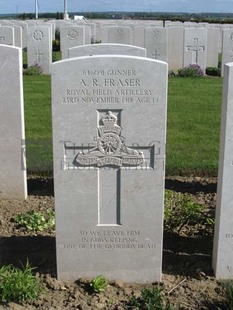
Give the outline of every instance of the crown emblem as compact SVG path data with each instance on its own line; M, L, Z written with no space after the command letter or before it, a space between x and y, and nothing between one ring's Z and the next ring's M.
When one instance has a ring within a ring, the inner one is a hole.
M110 111L108 111L101 119L103 125L98 127L100 136L105 133L114 133L118 135L119 136L121 131L121 127L116 124L117 122L117 117Z

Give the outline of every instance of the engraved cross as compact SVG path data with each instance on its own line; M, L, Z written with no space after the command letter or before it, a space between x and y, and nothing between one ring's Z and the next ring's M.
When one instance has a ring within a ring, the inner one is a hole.
M110 111L104 111L99 119L100 124L97 128L96 147L83 147L82 152L78 151L82 148L74 146L65 147L65 151L70 150L74 152L72 165L68 165L68 169L93 169L93 168L98 170L97 176L98 192L98 216L97 225L102 226L108 226L121 225L121 177L122 169L126 170L133 169L153 169L154 157L154 146L140 147L139 146L130 148L125 145L125 140L121 135L120 117L121 111L116 111L115 109L114 114ZM145 158L144 153L151 154Z
M193 45L189 46L186 46L186 51L191 51L192 53L192 63L198 63L198 60L199 52L204 52L204 46L199 45L198 41L200 40L198 38L194 38L193 41Z
M41 56L43 56L43 52L42 54L39 49L37 50L36 50L35 54L37 63L40 64L41 62Z

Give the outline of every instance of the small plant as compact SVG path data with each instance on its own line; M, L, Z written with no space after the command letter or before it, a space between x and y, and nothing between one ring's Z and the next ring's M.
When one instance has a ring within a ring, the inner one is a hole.
M211 76L221 76L221 69L218 67L207 67L206 70L206 75Z
M54 228L55 226L55 212L52 210L47 210L46 215L46 217L43 213L33 210L31 210L24 214L25 213L17 214L15 217L15 222L24 227L29 231L40 232L44 231L50 228Z
M43 69L41 65L40 64L36 64L33 66L31 66L25 69L24 68L23 74L26 75L32 75L36 76L40 75L43 71Z
M40 292L42 291L41 286L39 281L32 273L33 267L32 269L27 261L26 266L21 269L15 267L11 265L4 266L0 268L0 298L1 302L17 302L22 304L28 301L38 299Z
M107 287L108 283L105 277L101 275L94 277L91 282L90 285L95 293L100 293L104 291L105 291L106 287Z
M226 300L225 304L226 310L232 310L233 308L233 281L224 281L222 284L223 288L224 286L225 292Z
M178 71L178 76L183 77L200 77L204 76L204 72L198 64L191 64L179 70Z
M204 205L199 204L195 202L191 195L187 194L177 193L171 190L165 190L165 203L164 220L165 230L170 232L174 232L180 233L184 226L192 225L196 225L200 228L203 224L209 228L213 227L214 221L212 218L208 217L204 214Z
M162 295L161 296L162 289L158 287L156 287L152 289L151 290L146 288L142 289L141 294L142 295L138 298L133 297L130 301L127 307L127 309L142 310L140 309L151 310L172 310L172 309L168 301L164 302Z

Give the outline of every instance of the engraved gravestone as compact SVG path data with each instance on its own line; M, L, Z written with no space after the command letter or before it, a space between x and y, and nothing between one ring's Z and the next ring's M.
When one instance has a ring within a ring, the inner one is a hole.
M187 66L191 64L198 64L202 69L206 69L207 46L207 29L201 28L188 28L184 29L184 50L183 67Z
M219 163L217 195L217 202L215 220L214 247L213 252L213 268L217 279L233 279L233 190L232 192L233 184L233 106L232 102L233 94L233 62L224 66L224 79L223 100L222 109L221 132L220 154Z
M0 57L1 61L0 66L0 83L1 87L0 106L0 189L0 199L27 199L27 194L26 166L25 164L25 143L24 120L23 93L22 68L22 49L5 45L0 45Z
M168 53L168 33L167 29L162 28L146 27L145 30L145 47L147 51L147 57L150 58L157 60L167 61Z
M107 55L75 58L54 63L52 67L52 100L53 122L54 167L56 222L57 270L59 279L75 280L81 277L92 277L101 274L110 279L119 279L129 282L148 282L161 280L162 250L163 212L166 118L167 74L167 63L139 57Z
M27 51L28 65L29 67L38 64L42 67L43 71L43 74L51 74L52 54L52 43L51 28L47 27L39 26L32 26L28 28L28 36Z
M67 27L61 28L60 33L61 49L62 55L62 59L64 59L68 58L68 49L72 47L83 45L85 44L85 29L84 27L72 26L71 27Z

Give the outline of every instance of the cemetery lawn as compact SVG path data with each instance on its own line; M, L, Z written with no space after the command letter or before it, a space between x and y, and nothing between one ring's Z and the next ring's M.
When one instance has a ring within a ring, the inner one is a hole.
M106 310L166 309L181 310L220 309L224 310L232 309L226 307L226 296L222 285L214 278L211 266L211 261L213 241L213 226L203 225L194 225L190 222L178 233L174 231L168 232L165 228L163 252L163 276L161 284L152 283L143 285L135 283L128 284L120 281L110 282L105 291L98 294L91 291L90 283L92 279L79 279L74 283L58 281L56 277L55 231L50 228L48 230L35 232L18 225L14 219L16 214L23 213L33 210L46 214L47 210L54 210L53 185L52 178L33 177L28 178L29 197L26 201L4 200L0 201L1 214L0 218L1 250L0 260L2 265L12 264L21 268L21 263L25 264L28 260L31 266L35 268L34 272L40 280L43 288L38 300L32 301L20 306L12 302L7 305L0 303L0 310L12 309L19 310L26 309L30 310L39 309L45 310L49 309L66 310L76 309L91 310L101 309ZM166 188L178 192L185 192L190 194L196 202L204 205L204 217L213 217L216 203L216 178L184 177L171 177L166 179ZM171 302L171 308L145 308L128 307L130 299L140 297L142 289L146 288L150 290L158 287L162 289L163 300Z
M222 78L214 78L210 77L198 78L182 78L174 77L169 79L168 100L167 139L167 148L166 175L181 175L185 176L192 175L200 176L204 175L209 176L217 176L218 160L221 110L222 90ZM24 76L25 119L26 127L27 166L30 172L41 171L51 173L52 169L52 133L51 110L51 81L50 76Z

